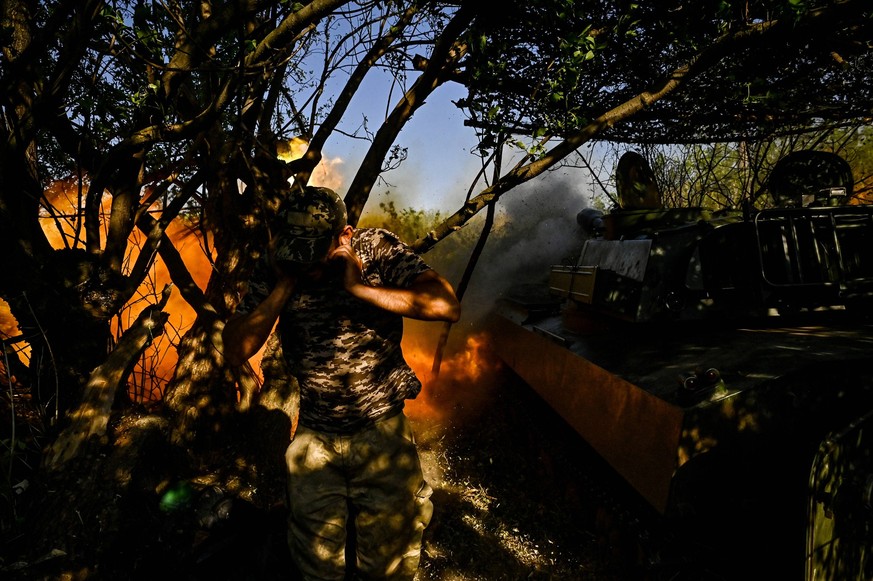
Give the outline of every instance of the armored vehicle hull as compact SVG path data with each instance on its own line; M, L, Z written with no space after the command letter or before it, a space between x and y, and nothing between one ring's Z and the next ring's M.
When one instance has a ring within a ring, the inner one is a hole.
M586 440L660 515L676 523L689 546L715 557L741 578L868 579L873 571L870 543L873 520L873 466L870 449L873 403L873 322L869 317L873 284L873 206L844 204L845 188L837 203L812 199L807 206L715 214L699 209L664 210L653 208L618 210L598 223L598 231L586 241L575 267L553 267L548 284L523 284L501 299L489 320L490 342L497 354Z

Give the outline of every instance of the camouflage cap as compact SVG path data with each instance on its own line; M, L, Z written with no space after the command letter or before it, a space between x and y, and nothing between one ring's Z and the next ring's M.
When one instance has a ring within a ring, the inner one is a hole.
M287 261L300 264L310 264L318 262L326 256L331 243L347 224L347 213L345 204L338 194L328 188L309 186L301 193L295 194L282 204L277 214L277 239L275 245L275 258L279 261Z

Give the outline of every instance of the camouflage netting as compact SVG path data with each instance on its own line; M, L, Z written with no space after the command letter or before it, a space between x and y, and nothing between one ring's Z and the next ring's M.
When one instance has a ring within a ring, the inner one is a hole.
M870 89L873 69L873 35L868 29L868 41L864 43L845 41L841 55L833 50L833 44L818 44L803 35L776 38L785 42L774 48L773 41L756 43L704 73L696 81L657 103L631 121L613 126L604 133L604 137L616 141L681 143L754 140L776 134L804 131L809 129L838 126L873 117L873 93Z
M625 4L578 0L555 20L553 13L537 13L538 1L512 2L489 22L480 24L484 40L471 50L470 60L488 72L473 79L470 97L458 104L470 107L475 117L469 124L511 134L542 134L569 135L604 115L613 115L598 131L596 140L641 143L707 143L740 141L859 123L868 124L873 117L873 4L859 0L810 0L802 3L761 0L750 2L690 2L686 0ZM642 110L628 116L615 108L634 106L666 87L672 87L661 98L652 98Z

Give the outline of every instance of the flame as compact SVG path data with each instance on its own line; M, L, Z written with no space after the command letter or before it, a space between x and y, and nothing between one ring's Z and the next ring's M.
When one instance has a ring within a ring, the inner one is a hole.
M12 337L18 334L18 327L17 322L11 312L8 304L4 301L0 300L0 332L5 337Z
M332 189L336 191L340 189L343 183L340 167L343 163L342 158L323 158L314 170L310 179L311 184ZM309 146L308 141L301 137L295 137L289 140L281 140L277 142L277 158L287 163L301 158L306 152Z
M308 142L301 137L295 137L289 140L281 140L277 142L277 153L276 157L280 160L288 163L302 157L308 148Z
M76 234L74 213L72 209L76 207L76 199L85 193L79 187L79 180L68 179L52 182L44 193L49 206L56 211L51 213L44 209L41 210L39 220L49 242L53 248L59 249L68 246L74 248L82 246L82 240L76 241ZM7 338L15 337L21 334L20 326L11 311L10 305L4 300L0 298L0 337ZM24 365L29 365L31 350L28 342L18 342L13 344L18 356ZM106 224L101 214L101 223Z
M443 356L438 376L431 371L436 349L425 339L423 332L415 332L404 337L403 350L408 363L422 381L423 389L417 398L406 403L409 417L441 423L448 419L459 420L474 415L487 405L497 384L498 375L502 368L500 361L488 348L484 334L478 333L469 334L462 338L460 347L452 348Z
M160 399L178 361L176 346L194 322L196 314L178 292L174 290L165 309L169 317L164 333L156 339L138 363L128 381L129 394L134 401L144 402ZM87 189L87 183L73 177L52 182L45 192L46 203L51 210L43 209L39 219L48 240L54 249L84 247L80 213L81 200ZM212 271L211 261L206 248L211 248L208 240L203 239L202 231L181 220L174 220L165 232L180 254L195 283L204 290ZM156 302L164 286L170 282L170 276L161 258L157 255L153 268L132 299L111 322L112 333L117 338L136 318L143 309ZM312 184L339 190L344 182L339 170L343 159L324 157L316 168L310 180ZM14 337L20 334L20 329L6 302L0 299L0 337ZM277 156L287 162L301 156L309 145L304 140L297 138L279 144ZM104 194L99 215L101 238L101 244L105 241L112 199L109 194ZM126 260L131 265L141 249L145 236L136 229L131 235ZM15 344L24 363L29 364L30 346L24 342ZM262 351L252 359L252 364L258 374ZM0 361L0 372L6 368Z
M15 318L12 314L9 305L4 300L0 299L0 338L6 339L16 337L20 334L18 324ZM3 384L16 383L16 376L9 374L11 370L7 368L5 356L0 361L0 380ZM30 350L28 345L23 342L8 343L8 346L14 349L23 361L29 362Z
M501 364L488 350L484 334L469 334L451 343L442 359L439 375L434 375L432 368L436 348L432 339L435 323L422 323L417 326L411 324L405 334L402 347L407 361L423 383L423 390L416 399L407 402L407 411L411 417L434 422L459 419L480 411L490 399ZM128 392L133 401L144 402L159 400L178 362L176 347L195 319L196 314L178 292L173 292L166 308L170 316L164 333L157 338L140 360L128 381ZM78 208L82 192L78 180L62 180L51 184L45 196L55 213L44 212L40 219L48 239L54 248L81 247ZM213 270L207 251L211 246L200 230L178 219L169 226L167 234L182 257L196 284L203 290ZM127 328L147 305L155 303L165 284L170 283L170 276L159 255L149 276L112 324L112 330L116 337ZM312 179L313 184L339 189L343 182L337 169L343 160L335 158L322 161ZM0 300L0 330L6 338L19 334L17 324L6 303ZM279 156L287 161L304 153L307 146L304 140L292 140L280 149ZM129 264L137 257L145 236L136 230L131 236L127 259ZM103 200L100 217L102 234L105 238L112 197L106 195ZM260 375L260 359L263 350L250 360L256 374Z
M407 412L411 417L436 423L468 417L482 409L491 398L501 364L488 348L484 334L471 333L458 339L447 348L437 376L431 371L436 350L433 339L435 323L422 323L418 326L411 325L405 334L402 347L407 361L424 385L422 391L416 399L407 402ZM128 381L129 396L135 401L143 403L160 399L178 361L176 346L197 315L178 292L173 292L165 310L171 315L164 333L158 337L138 363ZM47 195L63 218L52 218L46 214L41 220L49 240L55 248L82 245L76 238L74 210L77 206L77 183L55 183ZM166 232L182 257L193 278L201 289L205 288L212 270L201 231L181 221L174 221ZM154 303L170 276L162 260L158 256L150 275L112 324L113 333L117 336L134 321L143 308ZM0 300L0 331L6 337L17 336L17 324L6 303ZM133 260L141 247L145 235L137 231L132 234L128 260ZM102 226L106 226L111 199L107 196L103 201ZM262 350L250 362L259 376ZM330 164L323 171L329 171Z

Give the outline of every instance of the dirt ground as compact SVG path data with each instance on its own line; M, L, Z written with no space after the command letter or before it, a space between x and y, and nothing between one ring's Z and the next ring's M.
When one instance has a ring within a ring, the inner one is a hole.
M636 561L639 540L636 516L627 513L634 500L578 437L518 379L507 373L491 392L490 403L458 424L436 425L418 424L420 446L425 473L434 488L435 515L426 535L419 581L518 580L522 579L587 580L628 579L642 578L640 566ZM616 505L618 495L630 500L627 506Z
M649 508L590 450L578 436L520 380L506 370L492 370L492 377L466 389L487 389L461 397L463 385L453 384L434 391L417 406L410 406L409 413L417 437L425 474L434 489L434 518L425 533L423 553L417 581L489 581L544 580L591 581L719 578L696 575L686 562L679 566L663 552L668 540L653 524ZM216 498L210 524L189 510L166 514L153 508L125 526L122 543L103 540L113 548L96 569L79 569L73 556L46 555L43 561L20 567L10 560L0 564L0 579L37 581L86 579L141 580L161 578L197 581L295 581L285 542L285 514L282 505L266 511L238 500Z
M791 446L778 439L773 452L756 454L768 463L767 471L745 466L752 479L734 481L716 464L701 463L696 473L723 484L718 489L701 489L701 499L718 508L706 522L694 521L699 528L671 525L642 500L531 388L474 342L445 360L438 379L427 378L434 351L412 344L408 356L425 385L420 397L408 403L407 413L415 431L425 475L433 488L434 515L424 537L422 558L417 581L510 581L523 580L588 581L699 581L804 578L787 572L802 569L803 556L782 551L788 529L804 532L789 522L801 512L777 513L775 500L788 490L763 478ZM55 552L24 556L23 539L0 539L0 579L11 581L85 580L297 581L285 541L284 494L283 444L273 450L275 473L259 479L266 502L248 503L242 496L201 488L183 508L166 511L159 505L155 490L125 501L124 520L109 532L87 529L90 556ZM806 383L848 385L861 374L847 367L844 378L830 369L821 369L819 375L803 373ZM251 418L247 432L274 443L263 417ZM762 500L740 511L744 490L753 490ZM775 526L757 527L736 516L748 514ZM800 387L795 378L785 380L785 385ZM774 384L772 394L788 393ZM738 528L725 527L729 520L737 522ZM228 478L214 480L226 487ZM802 478L787 481L805 484ZM278 426L287 435L287 425Z

